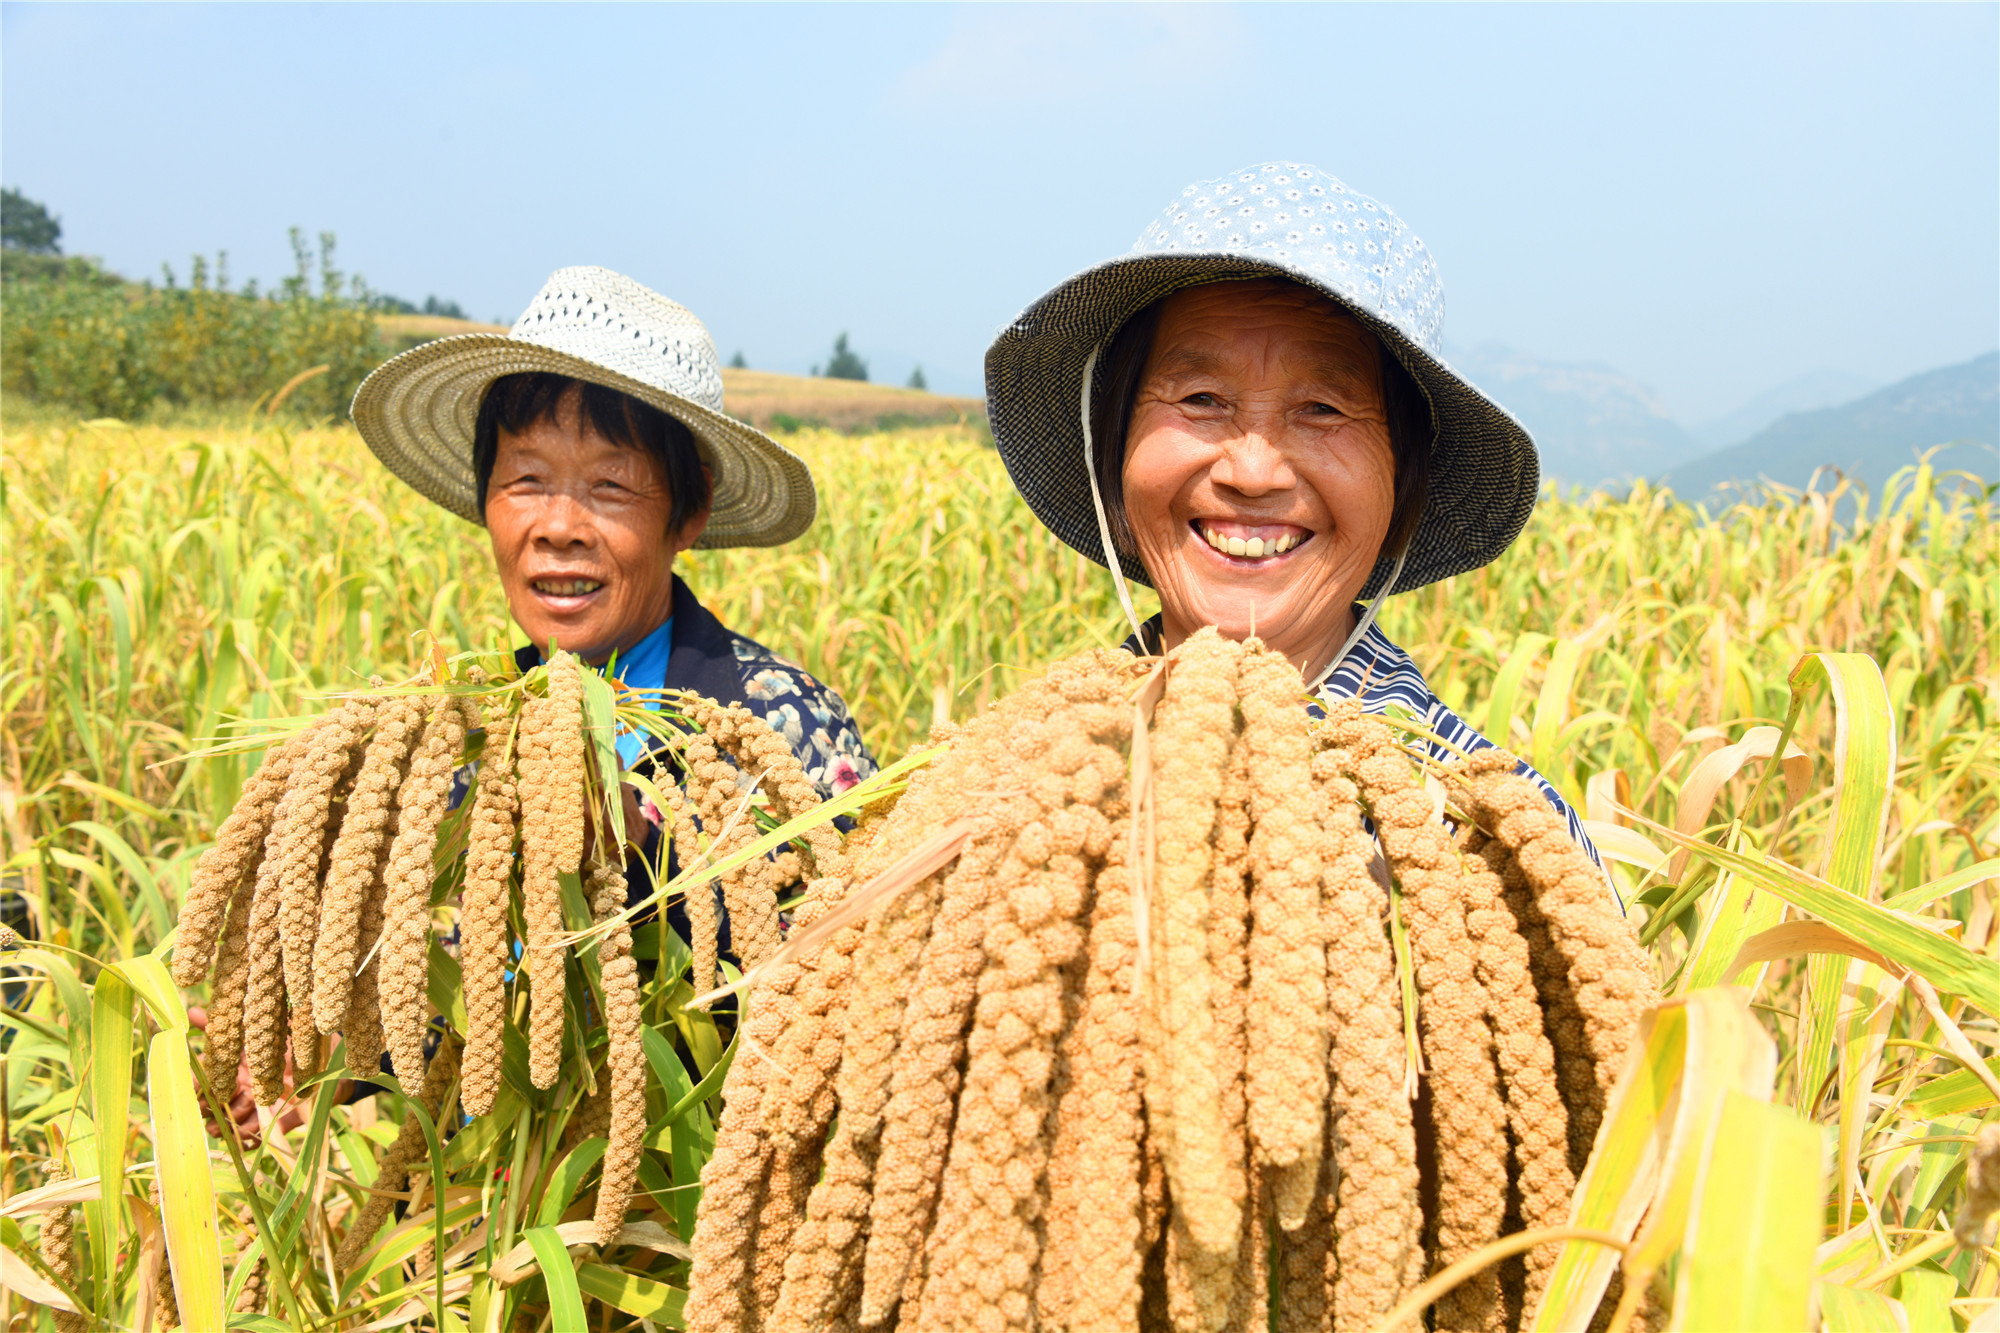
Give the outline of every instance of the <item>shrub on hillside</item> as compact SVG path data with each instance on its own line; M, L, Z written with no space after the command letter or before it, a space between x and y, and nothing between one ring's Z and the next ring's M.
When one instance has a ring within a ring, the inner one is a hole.
M333 265L333 237L322 233L318 253L318 290L313 289L313 254L296 229L291 235L298 271L267 295L250 286L232 291L220 261L212 278L206 261L196 258L186 287L168 275L165 286L129 284L84 259L23 264L31 255L8 254L5 303L0 303L0 381L9 392L96 416L137 417L156 404L207 406L269 399L302 372L326 368L294 386L287 405L312 416L340 413L383 352L362 284L346 280Z

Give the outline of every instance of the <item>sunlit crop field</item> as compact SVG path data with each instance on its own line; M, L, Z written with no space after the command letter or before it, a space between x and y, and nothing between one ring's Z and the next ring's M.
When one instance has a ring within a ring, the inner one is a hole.
M1959 1329L1993 1311L2000 1266L1990 1244L1953 1243L1969 1140L2000 1113L1995 1054L1996 879L2000 866L2000 535L1991 493L1913 468L1880 497L1816 494L1705 514L1643 487L1629 498L1545 499L1522 540L1496 566L1393 599L1380 619L1450 705L1548 774L1598 825L1670 995L1734 980L1779 1053L1773 1101L1822 1127L1824 1167L1802 1210L1821 1246L1815 1299L1828 1328L1894 1327L1893 1299L1913 1328ZM245 780L250 758L177 759L238 724L299 711L309 695L408 677L431 651L491 650L514 642L483 534L390 479L349 428L287 429L259 422L200 429L84 424L9 430L4 437L4 663L0 675L0 814L8 892L27 905L45 948L13 957L0 1062L0 1202L46 1184L54 1160L84 1178L116 1155L133 1207L79 1211L90 1255L73 1284L105 1327L150 1319L162 1242L147 1191L154 1158L146 1054L162 1016L102 966L147 956L169 933L192 863ZM820 483L820 522L791 547L686 556L681 572L713 612L841 690L879 759L916 749L934 723L967 716L1050 658L1124 637L1108 575L1048 537L1015 496L996 456L966 427L895 434L788 436ZM351 1155L386 1136L397 1099L324 1107L298 1128L269 1135L240 1174L219 1155L222 1266L234 1294L275 1250L288 1274L261 1327L357 1327L395 1314L435 1322L431 1305L401 1306L405 1286L438 1275L414 1239L357 1283L334 1277L322 1260L367 1172ZM1735 970L1743 942L1804 913L1761 876L1776 861L1875 907L1841 928L1869 957L1769 952ZM561 1304L535 1275L491 1291L478 1246L453 1248L449 1326L557 1327ZM667 1290L686 1287L686 1263L671 1251L637 1250L587 1261ZM1868 655L1881 672L1836 697L1794 668L1812 653ZM0 1205L0 1243L27 1272L49 1208ZM1885 920L1952 943L1951 966L1929 978ZM672 1231L693 1214L689 1200L650 1195L634 1209ZM54 1327L53 1316L0 1291L0 1327ZM637 1310L598 1290L590 1327L636 1327ZM1673 1245L1627 1256L1673 1292ZM454 1207L495 1171L460 1154ZM1796 760L1777 773L1773 742L1796 704ZM1675 853L1671 831L1719 845L1735 856ZM697 1189L678 1158L660 1170L682 1192ZM568 1196L541 1195L540 1217L563 1219ZM660 1297L647 1317L673 1327L679 1306ZM516 1155L517 1184L554 1163Z

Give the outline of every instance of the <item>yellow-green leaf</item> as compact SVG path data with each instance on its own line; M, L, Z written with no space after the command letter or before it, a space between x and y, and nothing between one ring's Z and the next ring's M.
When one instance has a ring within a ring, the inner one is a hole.
M603 1264L585 1264L576 1270L576 1284L582 1294L611 1306L627 1314L679 1326L687 1294L683 1289Z
M1912 1333L1907 1315L1900 1303L1874 1291L1833 1284L1820 1284L1817 1291L1820 1307L1822 1333Z
M1909 1105L1918 1116L1927 1119L1982 1110L1995 1105L1997 1101L1985 1084L1969 1069L1960 1069L1921 1085L1909 1098ZM2000 1055L1987 1059L1987 1068L2000 1077Z
M1835 707L1833 811L1823 877L1833 888L1862 900L1875 899L1877 866L1888 813L1896 759L1895 718L1879 665L1870 657L1855 653L1819 653L1802 656L1791 676L1793 693L1788 727L1799 715L1811 689L1821 681L1828 685ZM1810 1111L1835 1057L1841 982L1848 966L1836 958L1816 957L1808 963L1798 1040L1798 1105Z
M170 1028L155 1035L149 1047L149 1099L154 1150L160 1182L169 1261L183 1325L189 1329L222 1328L226 1322L220 1244L210 1166L184 1030Z
M1697 1198L1679 1271L1676 1310L1679 1327L1689 1333L1793 1333L1809 1327L1810 1291L1822 1209L1821 1142L1817 1128L1793 1112L1734 1091L1726 1096L1717 1128L1715 1146Z
M1629 1239L1655 1195L1662 1161L1667 1151L1685 1071L1688 1027L1685 1005L1670 1004L1646 1012L1609 1102L1595 1148L1576 1186L1570 1225ZM1542 1300L1529 1326L1538 1333L1578 1333L1587 1328L1621 1256L1599 1245L1570 1240L1557 1253Z

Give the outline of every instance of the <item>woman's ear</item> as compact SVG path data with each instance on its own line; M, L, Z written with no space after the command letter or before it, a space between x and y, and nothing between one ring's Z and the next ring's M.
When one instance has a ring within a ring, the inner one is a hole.
M708 498L704 500L702 507L685 522L679 531L669 534L668 541L670 561L692 547L701 537L712 514L713 502L713 483L712 470L704 463L703 471L708 483Z

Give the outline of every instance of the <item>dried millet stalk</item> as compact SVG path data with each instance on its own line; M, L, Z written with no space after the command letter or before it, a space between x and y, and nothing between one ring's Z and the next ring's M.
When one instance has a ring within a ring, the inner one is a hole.
M1249 878L1251 868L1250 747L1240 734L1231 746L1221 797L1217 806L1207 912L1207 962L1215 1035L1215 1074L1221 1090L1220 1110L1233 1169L1244 1182L1246 1211L1257 1182L1249 1156L1247 1067L1248 1041L1250 907ZM1179 1221L1164 1254L1170 1306L1176 1319L1192 1329L1220 1330L1228 1326L1237 1302L1236 1286L1245 1258L1241 1249L1244 1232L1239 1231L1234 1254L1208 1251L1193 1243Z
M1451 1264L1498 1236L1509 1186L1505 1120L1487 1015L1491 1004L1476 972L1477 944L1468 936L1461 862L1425 793L1412 776L1409 760L1383 724L1366 718L1350 700L1328 708L1326 734L1350 756L1348 768L1373 819L1391 867L1401 885L1423 1007L1424 1047L1429 1060L1439 1171L1436 1266ZM1451 1328L1496 1328L1502 1315L1497 1272L1488 1269L1454 1289L1439 1304L1439 1321Z
M268 749L216 834L216 841L198 860L178 919L172 971L176 984L187 987L198 985L208 972L224 922L224 914L246 881L253 881L279 801L288 784L293 765L311 744L317 724Z
M1175 1199L1166 1220L1164 1254L1166 1307L1175 1333L1222 1333L1227 1327L1235 1293L1237 1264L1242 1238L1240 1229L1229 1251L1208 1251L1192 1242L1185 1214ZM1239 1212L1239 1226L1248 1201L1247 1193Z
M1616 1081L1641 1013L1660 998L1650 963L1629 923L1619 915L1603 877L1568 834L1566 821L1556 814L1534 784L1514 771L1519 761L1502 750L1486 750L1473 755L1465 764L1463 781L1471 817L1513 851L1556 952L1563 958L1595 1071L1597 1093L1581 1114L1572 1109L1579 1133L1594 1137L1611 1084Z
M822 1173L807 1199L805 1220L798 1226L789 1255L784 1258L781 1292L768 1322L773 1330L813 1331L854 1327L851 1310L860 1293L862 1251L865 1245L874 1153L859 1146L843 1120L826 1148Z
M1289 1231L1301 1226L1317 1184L1328 1086L1326 964L1320 893L1325 838L1318 817L1318 799L1312 783L1310 746L1301 716L1303 681L1285 658L1272 652L1245 651L1240 670L1244 735L1240 744L1249 750L1248 792L1255 825L1251 853L1247 1090L1253 1160L1275 1170L1271 1195L1280 1225Z
M778 1303L787 1255L805 1215L810 1191L822 1174L826 1132L836 1109L834 1079L839 1064L843 1030L841 1007L848 997L861 928L849 927L801 962L802 973L791 993L787 1025L770 1053L778 1074L767 1084L761 1107L772 1158L759 1225L758 1252L752 1275L759 1316L768 1319ZM799 915L808 922L837 900L844 887L836 880L815 882Z
M350 1223L335 1258L336 1267L343 1272L351 1270L368 1247L397 1202L393 1196L406 1188L413 1167L423 1160L427 1145L419 1119L414 1114L405 1118L397 1138L378 1158L376 1177L371 1191ZM448 1111L447 1096L453 1087L458 1066L454 1036L445 1033L425 1070L417 1098L435 1126Z
M385 923L385 903L387 888L382 872L374 876L372 889L362 904L357 946L364 962L355 977L347 1022L342 1032L347 1069L361 1078L381 1068L385 1047L380 1000L380 945ZM382 854L385 862L392 847L384 846Z
M1142 1190L1144 1125L1140 1087L1138 1010L1134 989L1136 942L1131 912L1130 820L1113 827L1106 857L1096 876L1085 973L1077 1016L1062 1042L1066 1084L1058 1103L1050 1170L1050 1204L1036 1312L1044 1326L1084 1333L1097 1329L1133 1327L1138 1319L1144 1251Z
M1555 1063L1530 966L1527 943L1506 906L1502 882L1480 855L1462 854L1463 882L1467 897L1467 928L1478 949L1477 971L1491 1001L1490 1020L1500 1069L1515 1163L1514 1181L1520 1197L1520 1224L1527 1229L1560 1226L1567 1220L1574 1181L1567 1164L1567 1112L1558 1086ZM1525 1255L1525 1308L1532 1310L1538 1301L1557 1250L1540 1245Z
M773 1065L770 1052L785 1030L803 969L795 963L774 968L748 995L739 1038L744 1047L725 1078L723 1094L728 1111L720 1122L712 1155L702 1171L703 1191L692 1241L693 1261L685 1313L689 1333L719 1333L760 1328L763 1320L750 1281L759 1243L759 1219L766 1197L774 1148L760 1112L768 1084L786 1076ZM821 904L810 896L798 915L816 914Z
M301 1083L323 1071L330 1044L317 1027L313 1011L313 995L310 989L293 1003L288 993L290 1041L296 1083ZM345 812L364 760L365 747L358 744L349 752L348 763L336 784L334 799L336 810ZM323 843L323 851L316 881L323 886L331 872L333 844L337 841L334 828L330 825ZM318 929L315 921L314 947L317 951ZM316 984L316 976L309 965L308 972ZM323 897L315 912L324 905Z
M280 917L283 897L280 886L286 807L293 798L293 789L287 788L267 838L264 856L258 867L251 909L246 928L247 967L244 980L241 1019L241 1045L253 1078L255 1099L260 1106L274 1106L283 1095L287 1027ZM216 1083L217 1091L234 1086L236 1071L232 1064Z
M293 1015L294 1057L304 1065L314 1064L303 1045L317 1046L317 1041L303 1042L311 1031L314 957L317 939L325 854L333 839L336 790L352 761L362 757L364 740L379 705L372 697L349 698L315 730L312 744L296 764L288 786L279 852L280 934L284 949L283 975L288 1007Z
M584 829L584 748L581 727L581 683L574 657L559 653L548 666L549 695L529 703L523 711L519 744L519 781L523 799L521 820L524 897L530 989L530 1079L537 1088L552 1087L560 1075L564 1032L565 979L560 875L579 871Z
M312 958L311 1014L319 1032L331 1034L345 1025L353 989L362 906L373 889L394 824L396 798L428 701L417 695L384 701L377 715L375 734L368 744L333 847L320 908L317 937Z
M986 956L985 935L1006 908L998 864L1018 833L1041 809L1031 794L1054 736L1046 718L1061 704L1058 689L1044 677L969 725L936 784L912 788L912 823L922 833L923 791L937 791L955 774L988 793L968 815L975 821L972 839L945 881L939 909L912 983L886 1105L865 1260L861 1323L880 1324L923 1276L918 1256L933 1223L949 1149L966 1037ZM905 825L900 804L879 839L888 856Z
M1387 897L1369 868L1376 848L1361 824L1354 784L1338 774L1335 752L1321 752L1313 761L1314 776L1323 793L1322 817L1331 842L1322 889L1328 925L1326 950L1331 1038L1330 1140L1340 1166L1331 1222L1335 1234L1329 1314L1344 1326L1369 1327L1423 1277L1422 1226L1412 1106L1404 1091L1406 1051L1396 964L1385 924Z
M411 758L397 798L397 822L382 875L384 924L378 959L378 987L385 1044L399 1077L408 1080L423 1068L427 1010L426 982L431 940L431 896L438 831L449 801L454 766L466 735L466 718L461 701L451 695L436 699Z
M1148 918L1151 924L1151 967L1141 979L1148 1121L1159 1138L1176 1215L1196 1249L1225 1258L1224 1272L1232 1270L1246 1187L1241 1144L1224 1120L1210 970L1207 964L1207 890L1212 862L1210 847L1231 738L1236 734L1237 674L1243 647L1206 628L1184 642L1169 660L1166 690L1156 708L1152 728L1156 799L1156 867Z
M1244 1212L1244 1232L1239 1242L1225 1327L1226 1333L1266 1333L1270 1325L1270 1256L1273 1231L1283 1234L1275 1225L1267 1182L1271 1174L1253 1170L1250 1179L1250 1190ZM1313 1159L1317 1168L1319 1159L1316 1154Z
M157 1262L155 1271L156 1295L154 1310L155 1327L170 1329L181 1325L176 1293L168 1257L163 1250ZM150 1188L150 1200L157 1216L164 1220L164 1208L159 1178L156 1173Z
M984 954L982 939L999 906L998 850L988 843L969 847L946 878L937 918L912 982L900 1044L895 1053L871 1201L861 1313L863 1325L877 1325L894 1309L914 1271L934 1213L951 1138L952 1115L961 1080L960 1062Z
M642 1019L637 964L633 958L630 926L620 923L605 933L598 948L608 1037L607 1071L611 1087L611 1120L594 1215L598 1244L607 1246L618 1235L628 1208L642 1152L646 1125L645 1080L647 1064L642 1042ZM601 925L624 910L627 886L623 865L601 847L591 869L592 908L594 920Z
M1543 1017L1543 1029L1554 1051L1558 1089L1565 1108L1568 1142L1567 1165L1573 1176L1582 1169L1593 1146L1593 1138L1584 1136L1583 1124L1594 1123L1601 1100L1582 1015L1562 956L1552 942L1546 921L1535 904L1534 892L1510 849L1502 842L1474 826L1465 831L1465 850L1483 859L1503 885L1503 901L1527 947L1531 971Z
M508 905L519 802L513 749L514 719L502 716L489 723L468 832L465 874L461 893L460 952L468 1029L463 1060L461 1104L469 1115L485 1115L491 1110L500 1082L506 1012L505 973L509 957Z
M908 889L878 909L855 958L855 978L845 1020L846 1033L837 1083L842 1133L867 1149L872 1181L873 1152L882 1131L882 1115L889 1098L895 1057L910 997L908 980L916 971L942 899L944 876L940 871Z
M966 1067L951 1144L918 1326L966 1329L983 1325L989 1311L999 1327L1025 1329L1033 1325L1033 1283L1041 1255L1037 1224L1046 1209L1046 1179L1053 1057L1064 1015L1063 990L1083 952L1090 884L1109 844L1110 828L1092 806L1068 806L1022 829L1000 873L1007 886L1006 908L985 941L988 958L966 1050ZM1057 745L1053 767L1063 777L1081 767L1088 753L1067 765L1065 752L1086 746Z
M230 1313L263 1313L266 1304L268 1280L267 1262L259 1257L254 1267L239 1289L238 1295Z
M44 1263L72 1289L76 1288L79 1274L75 1250L75 1209L66 1205L52 1208L43 1213L39 1239L39 1253ZM54 1326L59 1333L86 1333L87 1321L81 1313L53 1310ZM60 1163L52 1162L46 1174L45 1184L55 1184L70 1178L70 1172Z
M760 836L750 807L751 791L740 768L720 755L718 747L735 744L738 720L731 712L717 710L709 714L709 731L689 743L686 752L689 797L698 805L703 831L712 839L711 859L719 861L736 855ZM728 914L731 946L746 971L774 953L782 942L771 863L759 857L720 877L721 894Z
M697 995L707 992L715 984L719 949L719 919L714 882L704 882L683 894L684 909L688 920L691 957L689 972L691 985ZM671 822L671 843L678 873L687 873L703 856L699 829L685 793L671 783L661 783L658 788L667 805L663 813Z
M227 918L215 955L215 976L211 986L202 1062L205 1075L216 1090L234 1087L243 1051L245 989L251 961L249 943L257 877L262 858L261 849L235 888L228 906Z
M808 778L789 741L745 706L707 703L697 708L692 718L719 744L723 746L745 771L760 778L778 819L787 821L801 816L822 803L819 788ZM830 824L820 824L803 835L814 857L816 875L844 874L844 859L839 832Z

